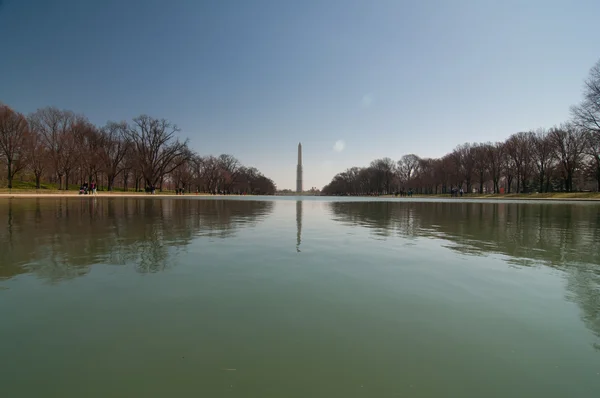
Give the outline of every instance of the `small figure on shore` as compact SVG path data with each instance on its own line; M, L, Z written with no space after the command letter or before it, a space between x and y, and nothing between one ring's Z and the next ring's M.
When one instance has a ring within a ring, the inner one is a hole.
M462 197L464 192L462 188L460 190L460 196Z
M94 180L91 184L91 191L92 195L96 195L97 193L97 189L95 181Z

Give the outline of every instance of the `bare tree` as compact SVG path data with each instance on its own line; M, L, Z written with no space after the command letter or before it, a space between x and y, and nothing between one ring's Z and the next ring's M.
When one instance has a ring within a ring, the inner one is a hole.
M435 173L436 159L426 158L419 159L419 164L415 178L418 182L415 188L418 193L427 193L431 194L435 192L437 194L437 189L436 178Z
M12 184L15 174L23 168L26 164L25 158L26 152L26 142L28 131L28 123L25 117L21 114L4 105L0 105L0 156L6 164L7 170L8 188L12 188Z
M192 181L191 183L196 190L199 191L206 192L207 190L204 177L204 167L203 158L198 155L194 153L188 162L190 166L192 174Z
M78 115L71 127L65 152L65 156L69 158L64 160L65 174L65 178L68 190L68 182L73 170L78 170L80 183L86 181L90 183L98 179L98 174L101 169L100 152L102 148L102 144L100 134L97 128L88 121L85 117Z
M374 172L376 189L374 190L378 193L385 192L390 194L392 181L396 171L395 162L391 159L386 157L386 158L377 159L371 162L370 168L372 168Z
M479 186L478 190L479 194L482 194L484 189L484 184L487 178L489 167L486 146L483 144L477 144L472 147L472 155L474 159L474 168L478 178Z
M533 162L535 166L538 176L538 186L539 192L548 192L550 188L550 175L549 170L553 160L553 149L551 140L546 130L542 128L540 128L532 135L531 146Z
M588 166L589 174L596 180L598 192L600 189L600 60L591 68L584 86L582 102L578 105L571 108L574 124L582 129L586 137L587 145L586 154L591 158Z
M68 191L70 179L74 171L83 169L92 174L96 169L97 162L91 158L96 156L95 150L97 146L93 137L93 127L85 117L80 115L74 115L68 129L62 135L62 150L60 156L60 160L61 174L64 175L64 189ZM89 179L92 178L90 174Z
M500 142L494 144L490 143L485 144L484 147L486 158L491 179L493 183L494 189L494 193L500 193L499 184L503 168L504 144Z
M187 189L189 193L191 189L194 178L194 155L191 151L187 150L180 156L184 159L175 159L174 162L178 166L171 172L172 179L176 189Z
M26 157L29 170L34 174L36 189L41 189L41 179L48 165L49 161L48 149L46 147L40 134L35 129L31 129L26 141Z
M154 187L168 174L178 167L180 163L185 160L183 156L187 151L187 140L181 143L175 134L180 130L177 127L164 119L155 119L145 115L141 115L133 120L133 123L127 131L127 136L131 142L134 149L134 156L147 186Z
M530 135L524 132L520 132L510 136L506 142L506 153L510 159L510 163L514 170L514 174L516 178L516 192L519 193L527 190L526 183L530 171L531 159L530 147L531 143Z
M368 193L361 184L361 174L364 169L353 167L342 172L333 177L332 181L324 188L324 192L328 194L340 195L344 195L348 194L353 195Z
M277 188L275 183L269 178L259 173L257 177L253 182L254 192L259 194L268 195L273 195Z
M32 127L39 133L42 140L47 149L53 171L56 175L58 180L58 188L61 189L65 169L71 169L74 161L72 157L75 147L71 131L71 127L75 120L75 116L72 112L58 109L54 107L46 107L38 110L29 117L30 122Z
M238 159L231 155L225 154L219 155L218 162L220 170L219 176L220 182L220 186L226 191L230 191L232 186L236 183L240 172L241 164Z
M590 159L589 166L588 164L589 174L596 180L597 190L600 193L600 134L595 134L589 130L586 134L587 145L586 146L586 152Z
M454 158L451 154L447 154L436 162L436 175L442 187L441 186L442 193L448 193L453 186L454 182L459 178L456 175L456 163Z
M574 106L571 109L575 125L596 135L600 135L600 60L598 60L596 64L590 70L588 79L585 82L583 94L584 98L580 105Z
M128 127L126 122L117 123L115 122L108 122L100 131L100 137L99 160L106 174L108 186L107 187L108 191L113 191L115 179L127 168L125 159L131 146L127 133Z
M260 175L260 174L259 170L253 167L248 167L250 168L244 168L244 174L245 174L244 178L246 178L248 182L248 191L246 192L253 193L256 187L255 184Z
M219 162L217 158L213 156L207 156L199 159L199 164L201 168L201 175L205 185L207 191L211 193L215 193L219 190L220 166Z
M573 125L566 124L558 128L552 128L549 133L549 138L552 144L554 155L560 164L563 175L565 191L569 192L573 192L573 177L576 170L580 167L586 145L586 137L584 132L579 128Z
M420 162L420 158L416 155L412 154L408 154L403 156L397 163L397 172L400 182L405 189L407 184L408 185L416 172L419 166Z
M465 144L457 146L450 155L453 163L454 177L458 187L466 183L466 192L471 192L472 188L472 179L475 167L475 161L472 149L472 144L466 142Z
M231 188L234 193L245 193L264 194L269 195L275 192L276 187L273 181L262 175L259 170L253 167L247 167L241 166L239 170L237 181Z

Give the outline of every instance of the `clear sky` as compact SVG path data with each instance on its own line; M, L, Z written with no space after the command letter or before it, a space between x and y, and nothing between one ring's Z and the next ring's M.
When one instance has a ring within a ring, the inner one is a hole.
M462 142L501 140L515 132L557 124L568 119L570 105L580 100L583 80L600 56L600 0L451 1L347 0L262 1L140 0L0 0L0 100L26 114L48 104L86 114L93 123L128 119L143 113L176 122L198 154L230 153L274 179L279 188L295 188L297 142L302 141L304 153L304 188L321 187L337 172L354 165L367 165L372 159L386 156L396 159L409 152L424 156L441 156Z

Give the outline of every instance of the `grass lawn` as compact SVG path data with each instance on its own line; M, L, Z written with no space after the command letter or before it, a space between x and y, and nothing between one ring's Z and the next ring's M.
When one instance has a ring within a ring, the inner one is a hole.
M492 199L564 199L562 200L575 199L583 199L600 200L600 193L596 192L553 192L549 193L523 193L519 194L515 193L507 194L466 194L461 198L468 199L481 199L483 198ZM437 195L415 195L412 197L450 197L449 193L443 195L439 194Z
M39 192L50 193L53 191L60 192L57 188L57 184L47 183L42 183L39 190L36 190L35 182L21 181L15 180L13 182L13 186L12 190L9 190L6 185L6 180L0 187L0 192L7 192L18 193L19 191L30 192ZM69 184L69 190L75 191L79 191L79 186L76 184Z
M551 193L538 193L518 194L514 193L508 194L465 194L461 199L534 199L577 200L600 200L600 192L553 192ZM75 184L70 184L67 191L57 189L57 185L50 183L42 183L40 189L36 189L34 182L15 180L13 183L13 187L10 191L6 186L5 180L4 185L0 185L0 194L77 194L79 190L79 185ZM111 192L98 190L98 193L105 194L136 194L145 195L145 192L124 191L120 188L116 188ZM424 195L414 194L412 198L450 198L449 194L444 194ZM156 194L174 194L174 191L165 191ZM385 195L379 197L395 197L392 195ZM186 193L186 195L195 195L195 193ZM312 196L312 194L305 194L303 196Z
M0 193L12 193L17 194L21 193L25 194L29 193L33 194L37 193L50 194L54 193L61 194L78 193L80 185L76 184L69 184L69 188L67 191L58 189L57 184L49 183L43 183L40 185L40 189L36 189L35 183L28 181L15 181L13 183L13 188L9 190L6 185L6 180L4 184L0 184ZM122 188L114 188L112 192L116 193L121 192L121 193L125 192ZM137 193L132 189L126 192L131 194ZM104 191L99 190L97 191L106 193L109 191L103 190ZM163 192L168 194L168 191Z

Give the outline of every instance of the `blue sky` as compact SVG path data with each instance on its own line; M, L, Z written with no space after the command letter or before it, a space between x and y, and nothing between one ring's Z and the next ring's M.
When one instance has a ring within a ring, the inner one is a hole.
M176 122L195 150L201 154L230 153L274 179L279 188L295 188L296 144L303 143L305 188L323 186L337 172L354 165L366 165L372 159L386 156L396 159L411 152L423 156L441 156L457 145L469 141L501 140L514 132L557 124L569 118L569 106L580 100L583 80L600 56L599 0L564 1L386 1L320 0L291 1L109 0L0 0L0 36L2 40L0 100L24 113L49 105L84 113L96 124L126 119L145 113Z

